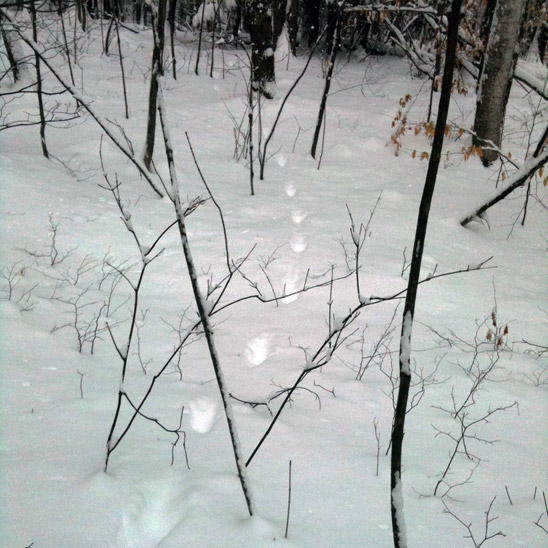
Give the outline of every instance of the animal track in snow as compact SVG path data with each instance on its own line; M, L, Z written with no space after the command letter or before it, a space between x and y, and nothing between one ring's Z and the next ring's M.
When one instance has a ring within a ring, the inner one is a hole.
M301 253L306 250L308 244L306 236L297 232L292 235L290 242L290 246L292 250L296 253Z
M287 183L285 186L285 191L287 195L287 196L291 197L295 196L295 195L297 191L296 187L291 183Z
M190 425L193 430L200 433L206 433L210 431L217 417L218 404L213 399L202 397L201 398L197 398L191 401L189 405L190 409Z
M261 365L270 356L272 343L271 338L268 334L262 334L248 342L245 351L245 357L248 367L255 367Z
M292 211L291 216L292 221L296 224L300 224L307 218L308 214L304 209L294 209L296 210Z

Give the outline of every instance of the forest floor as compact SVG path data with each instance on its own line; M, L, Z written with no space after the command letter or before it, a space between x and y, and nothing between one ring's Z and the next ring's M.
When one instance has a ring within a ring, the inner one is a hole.
M269 425L283 397L269 398L291 385L358 298L349 210L357 227L368 224L359 261L360 296L372 300L345 331L347 337L324 367L309 373L248 468L258 515L249 518L238 480L219 394L204 338L196 336L158 379L142 412L175 430L181 417L184 440L139 417L111 456L107 474L104 470L106 443L121 382L121 362L105 327L108 321L120 348L128 337L133 293L119 271L135 283L142 264L139 252L105 183L99 157L101 131L89 116L45 130L51 161L41 155L38 127L19 127L0 133L1 343L0 547L5 548L128 548L391 547L389 443L397 376L402 299L376 300L405 290L417 214L431 142L419 124L427 121L430 82L414 75L405 59L341 54L328 101L321 165L309 153L323 85L321 59L315 58L285 107L268 152L264 182L255 177L255 196L250 195L248 159L234 160L236 125L246 132L246 58L241 49L216 50L212 79L203 56L199 77L194 75L196 48L179 37L177 81L167 72L164 90L182 196L207 197L186 142L187 131L205 178L224 215L232 260L249 256L222 299L223 304L260 292L270 303L244 299L212 316L221 363L233 400L235 420L246 459ZM498 186L499 163L486 170L476 156L463 157L472 139L457 128L471 128L474 115L474 84L468 81L469 94L453 96L449 118L455 129L446 141L425 246L422 277L469 268L491 258L484 269L432 279L420 286L412 343L413 407L407 417L402 479L409 546L465 548L475 546L465 525L469 524L478 545L484 538L487 509L491 539L485 544L497 548L546 546L548 518L544 495L548 489L548 373L545 348L548 319L546 189L539 178L534 179L525 224L521 224L526 189L519 190L488 212L488 221L461 227L458 220ZM148 267L140 293L137 339L131 344L124 391L138 402L187 329L197 318L178 234L173 228L161 239L162 254ZM121 31L131 117L124 119L119 57L101 55L100 32L93 28L79 39L76 81L104 117L122 126L137 154L144 146L152 33ZM120 193L141 241L149 246L175 218L170 200L157 198L117 149L104 137L101 149L107 175L121 183ZM203 290L220 282L227 272L222 226L211 199L187 218L190 241ZM509 101L503 150L521 163L529 147L534 147L546 123L546 105L516 84ZM285 94L305 66L306 56L288 59L278 52L276 99L262 102L262 130L266 136ZM28 94L2 107L15 121L36 112L36 95ZM398 155L391 138L400 100L408 94L407 126ZM154 164L167 181L163 143L158 132ZM46 105L75 103L66 95L46 97ZM125 401L116 436L132 415ZM291 461L291 500L288 533L285 538ZM46 73L46 89L60 88ZM464 425L467 438L456 447ZM323 286L294 294L304 287Z

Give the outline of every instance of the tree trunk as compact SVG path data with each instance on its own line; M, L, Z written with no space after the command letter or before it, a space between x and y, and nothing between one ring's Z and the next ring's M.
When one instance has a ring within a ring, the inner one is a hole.
M174 79L177 80L176 63L176 57L174 41L175 37L176 27L176 8L177 0L170 0L169 9L169 17L170 39L171 54L172 74Z
M49 158L49 154L46 143L45 132L46 125L42 91L42 83L40 59L39 55L35 53L35 63L37 82L36 92L38 101L40 122L40 134L42 151L45 158ZM31 0L29 5L31 14L33 41L37 43L37 32L36 11L35 0Z
M400 379L392 433L391 472L391 513L394 548L403 548L407 546L405 523L403 510L402 475L402 452L405 422L411 377L410 361L411 347L411 339L417 293L423 252L431 203L434 191L441 155L452 87L462 0L453 0L448 18L446 57L434 138L423 192L419 209L406 298L404 306L399 355L399 363Z
M251 39L251 51L252 74L253 89L258 92L266 98L272 99L274 95L272 88L275 82L274 51L272 11L273 0L249 0L246 6L246 17Z
M332 25L331 33L326 39L328 46L329 63L323 92L311 149L311 155L315 160L317 146L322 125L326 121L324 120L327 99L329 92L337 54L340 43L340 36L342 17L338 3L331 1L328 5L329 14L328 33L330 32L329 25Z
M308 46L311 47L316 43L319 34L320 16L320 0L304 0L304 26L307 30L308 38Z
M509 95L517 59L514 54L518 41L524 4L524 0L499 0L496 7L486 50L483 71L480 78L474 126L476 134L474 138L474 145L483 147L483 165L489 165L498 158L498 152L489 146L492 142L496 147L500 147L506 107Z
M15 82L19 81L20 77L19 65L15 53L15 49L14 44L12 40L11 32L8 32L5 27L1 15L0 16L0 29L6 52L11 71L12 71L14 83Z
M145 149L143 161L147 169L150 170L151 166L154 148L156 127L156 115L158 88L158 79L156 75L163 75L163 56L165 36L166 4L168 0L159 0L158 10L153 22L153 31L155 35L152 60L152 70L149 97L148 110L148 120Z
M299 0L289 0L290 4L289 9L287 16L288 32L288 36L291 48L291 52L295 57L296 53L296 49L298 45L297 41L299 26Z
M277 42L283 31L283 28L286 21L286 14L287 4L288 0L273 0L273 5L272 9L273 15L273 49L275 50L277 46Z

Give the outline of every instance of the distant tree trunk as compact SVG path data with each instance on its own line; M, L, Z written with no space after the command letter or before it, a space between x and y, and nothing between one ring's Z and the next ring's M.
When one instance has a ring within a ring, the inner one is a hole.
M292 54L296 56L296 49L298 45L297 41L299 26L299 0L288 0L290 4L287 16L288 36L290 44Z
M3 20L0 13L0 29L6 52L6 55L8 59L12 73L14 82L19 81L20 77L19 63L16 57L14 42L12 39L12 33L7 31L4 25Z
M476 94L479 94L479 88L484 68L485 58L489 37L497 0L487 0L480 27L481 50L478 52L479 58L479 64L478 79L476 85Z
M271 87L275 82L274 51L272 9L273 0L249 0L246 6L246 22L249 29L251 40L251 49L252 77L253 89L266 98L272 99L274 95Z
M235 5L233 9L232 20L232 33L233 39L238 38L239 34L242 17L242 11L241 0L235 0Z
M545 0L525 0L525 5L522 20L520 37L519 42L519 52L520 56L526 56L528 53L535 37L540 26L544 26L541 17L546 15L543 8L546 3Z
M322 125L325 121L325 110L335 64L336 57L340 43L340 36L342 17L338 3L335 1L328 4L329 16L329 21L328 25L332 25L330 36L326 38L328 45L329 65L327 71L326 78L316 125L315 131L311 148L311 155L315 160L316 154L317 146Z
M176 8L177 0L170 0L169 9L169 13L168 20L169 18L170 38L171 56L172 72L173 78L176 79L177 78L176 67L176 58L174 42L175 35L176 29Z
M498 151L489 148L489 142L493 142L496 147L500 147L506 108L514 73L517 58L515 54L520 31L520 26L524 5L524 0L498 0L486 50L484 66L479 86L474 126L476 134L474 138L474 145L484 147L482 160L485 165L489 165L498 158Z
M152 60L152 70L149 95L148 112L148 120L145 149L143 161L147 169L150 170L151 166L154 148L156 127L156 117L158 86L158 81L157 74L163 75L163 55L165 38L166 5L168 0L159 0L158 11L153 16L153 31L155 35Z
M326 40L325 39L326 47L326 54L327 56L331 55L332 49L334 44L334 40L337 27L340 18L338 2L334 1L328 1L327 6L327 17Z
M418 215L407 290L403 313L399 355L399 368L400 378L392 432L391 471L391 516L394 548L407 548L406 532L403 506L402 477L402 453L409 392L411 381L411 344L412 332L422 259L430 210L439 167L451 95L455 62L462 0L452 0L448 21L446 56L434 137L431 153Z
M195 75L198 76L199 74L199 67L201 50L203 30L205 15L206 0L203 0L203 2L200 7L201 7L200 26L198 41L198 45L196 62L195 67Z
M283 31L283 28L286 21L286 14L287 4L288 0L273 0L273 6L272 10L273 14L273 49L275 50L277 46L277 42Z
M547 47L548 41L548 28L544 25L539 29L538 40L538 50L540 59L544 64L548 64L548 54L547 56L548 51Z
M320 0L303 0L304 14L304 26L307 30L308 38L308 47L314 46L319 36L320 14Z
M49 158L45 135L45 131L46 125L42 92L42 84L41 71L40 58L38 54L35 54L35 61L37 84L36 92L38 100L40 123L40 136L43 155L47 158ZM31 0L29 5L31 14L32 28L32 33L34 42L37 42L37 32L36 11L35 0Z

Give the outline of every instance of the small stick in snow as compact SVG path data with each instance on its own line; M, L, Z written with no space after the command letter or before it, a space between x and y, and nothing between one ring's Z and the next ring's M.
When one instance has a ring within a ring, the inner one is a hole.
M292 477L292 462L293 461L289 460L289 470L288 491L288 496L287 515L286 520L285 537L287 540L288 534L289 520L290 516L291 496L291 491L292 487L291 483Z

